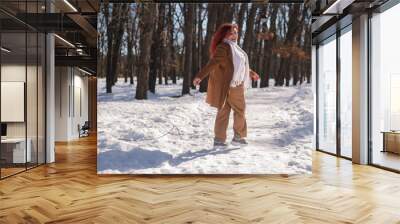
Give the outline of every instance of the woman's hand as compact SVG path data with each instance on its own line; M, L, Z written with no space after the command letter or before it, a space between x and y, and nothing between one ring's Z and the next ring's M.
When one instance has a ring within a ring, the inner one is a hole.
M201 79L199 78L194 78L193 83L194 86L196 86L200 85Z
M253 71L251 71L250 74L251 79L254 81L256 81L260 79L259 75L257 73Z

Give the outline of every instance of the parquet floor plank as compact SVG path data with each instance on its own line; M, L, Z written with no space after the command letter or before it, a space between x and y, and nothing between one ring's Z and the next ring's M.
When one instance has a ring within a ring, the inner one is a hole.
M349 161L318 152L313 152L313 174L301 176L273 175L165 175L150 176L142 175L97 175L96 170L97 143L95 135L81 140L56 144L56 163L42 166L0 181L0 223L132 223L200 223L316 223L395 223L400 224L400 175L372 167L353 164Z

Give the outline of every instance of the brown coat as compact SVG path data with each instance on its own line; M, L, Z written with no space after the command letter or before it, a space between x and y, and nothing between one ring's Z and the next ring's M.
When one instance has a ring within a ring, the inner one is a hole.
M219 109L223 106L226 100L229 89L230 83L233 77L234 67L232 57L232 52L230 47L228 43L221 42L217 47L214 55L202 69L196 74L195 78L199 78L202 80L209 75L206 101L210 106L215 107ZM249 73L253 72L251 69Z

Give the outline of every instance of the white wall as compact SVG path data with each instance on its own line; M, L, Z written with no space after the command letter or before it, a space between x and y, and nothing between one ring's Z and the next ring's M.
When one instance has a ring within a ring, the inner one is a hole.
M88 119L88 78L81 72L78 69L70 67L56 67L55 98L55 124L56 128L55 137L55 141L70 141L79 138L78 125L83 125Z
M73 119L72 120L72 134L73 136L77 136L79 135L77 126L79 125L77 124L83 125L85 121L88 121L88 77L86 76L81 76L84 74L80 72L81 71L75 69L74 82L73 84L74 88L74 93L73 91L74 96L72 96L74 100L74 108L72 108ZM77 71L79 72L77 76Z
M22 113L22 120L17 122L5 122L7 125L7 137L14 138L12 137L22 138L26 135L29 140L31 150L32 160L34 162L44 163L45 156L44 155L45 145L44 136L45 132L44 128L45 124L45 118L43 110L45 105L44 100L45 99L44 92L44 84L43 80L44 76L41 66L31 65L25 66L25 64L11 63L3 63L1 67L2 83L5 82L23 82L26 86L26 100L24 95L21 97L23 101L21 107L17 108L8 107L3 105L1 109L2 113ZM2 98L10 98L6 95L9 94L2 89L2 94ZM24 94L24 89L20 89L18 94ZM26 111L26 121L24 116ZM18 112L14 110L19 110Z
M14 64L3 64L1 67L1 81L18 81L25 82L25 74L26 74L25 70L26 68L24 63L24 65ZM7 122L7 136L10 137L25 137L25 122ZM6 110L6 108L1 108L2 110Z
M3 64L1 67L1 81L4 82L13 81L24 82L26 83L25 77L26 75L26 68L25 64L21 65L22 64ZM26 123L24 122L7 122L7 136L10 137L25 137L25 129ZM28 92L27 95L29 97L36 97L36 92ZM29 115L28 113L28 119L29 121L33 120L30 113ZM28 66L28 70L31 70L32 68ZM7 110L7 108L0 108L3 110ZM28 100L29 103L32 100Z
M70 83L68 73L68 67L56 67L55 70L55 127L55 141L64 141L68 139L68 102L69 98L68 93L68 87Z

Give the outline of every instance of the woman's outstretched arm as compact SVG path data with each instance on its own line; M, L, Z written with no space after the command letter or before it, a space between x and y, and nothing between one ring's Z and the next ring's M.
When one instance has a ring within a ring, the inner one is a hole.
M254 80L258 80L259 79L259 75L251 69L249 69L249 74L251 79Z
M208 76L210 73L212 71L220 64L224 63L225 60L227 55L225 54L227 53L225 48L224 48L221 44L217 46L216 51L214 55L202 69L195 75L194 82L197 81L199 82ZM197 85L199 83L194 83L194 85Z

